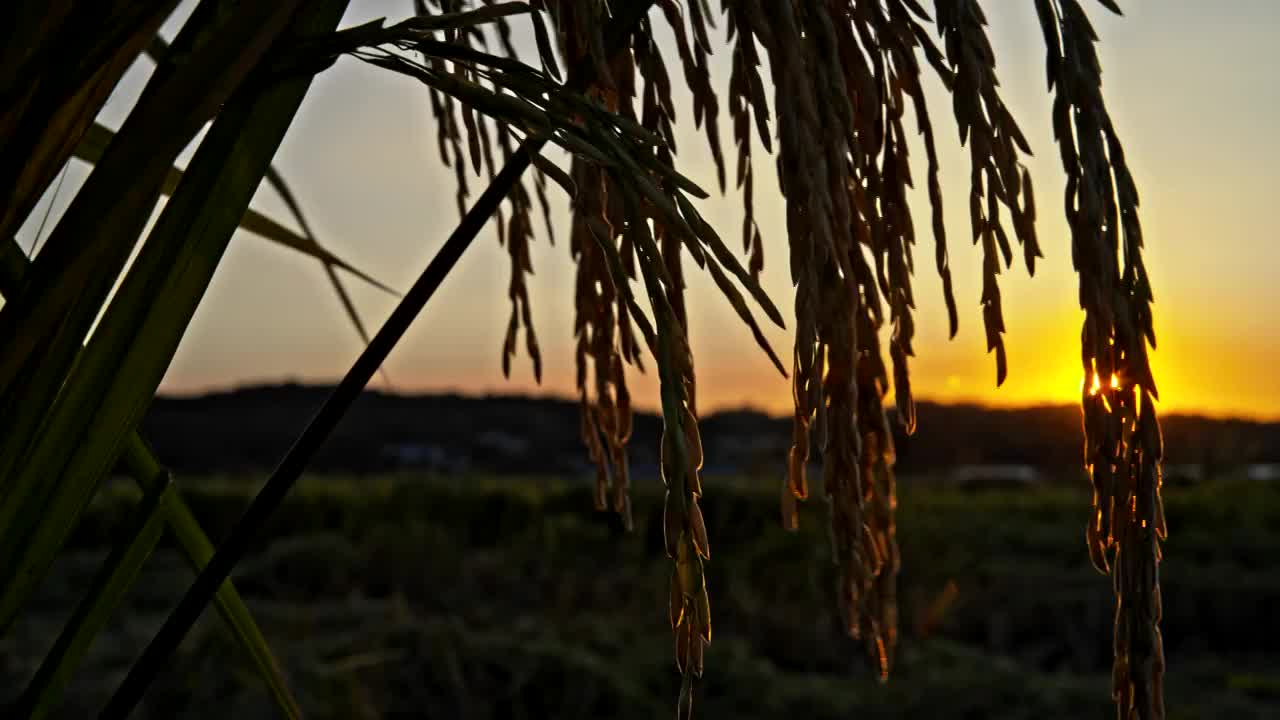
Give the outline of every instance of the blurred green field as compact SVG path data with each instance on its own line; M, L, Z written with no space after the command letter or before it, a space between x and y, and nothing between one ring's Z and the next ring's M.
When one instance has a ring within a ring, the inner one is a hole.
M673 667L665 607L669 565L661 551L660 497L647 482L636 490L636 532L623 534L610 516L594 513L586 485L542 479L385 476L369 478L307 477L272 521L256 551L234 575L311 718L425 717L430 718L653 718L672 713L679 680ZM704 718L968 718L1113 717L1109 696L1111 601L1109 581L1090 568L1082 541L1088 498L1082 487L964 492L905 477L899 505L902 639L896 673L884 687L874 682L857 645L836 631L823 503L809 502L798 534L779 529L773 481L710 479L704 506L712 544L709 583L715 632L699 694ZM1280 487L1225 481L1165 492L1171 534L1162 568L1170 718L1280 718L1280 575L1273 565L1280 548ZM174 660L138 718L274 718L265 694L210 611ZM74 538L75 547L41 591L41 612L26 616L0 646L0 685L11 698L38 662L106 551L133 492L123 483L102 492ZM64 718L93 715L192 577L174 550L162 544L107 635L98 640L68 693ZM183 480L190 504L215 539L225 533L247 502L253 483L238 477ZM939 602L954 583L953 602Z

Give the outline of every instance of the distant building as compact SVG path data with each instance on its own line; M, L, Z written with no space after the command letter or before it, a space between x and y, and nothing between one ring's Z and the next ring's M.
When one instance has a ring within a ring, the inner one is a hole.
M1206 478L1205 465L1197 463L1182 463L1180 464L1165 464L1161 469L1161 475L1164 483L1172 485L1190 485L1202 482Z
M469 464L466 458L454 454L438 444L418 443L396 443L385 445L380 452L395 468L447 472L455 472L466 470Z
M473 441L473 451L484 454L494 454L509 457L521 456L527 453L530 444L528 439L508 432L497 430L490 430L478 434Z
M1280 481L1280 463L1250 464L1247 469L1247 478L1251 481L1267 482Z
M956 487L968 489L1027 487L1039 484L1042 480L1042 474L1031 465L1012 465L988 464L986 465L962 465L955 468L948 477L948 484Z

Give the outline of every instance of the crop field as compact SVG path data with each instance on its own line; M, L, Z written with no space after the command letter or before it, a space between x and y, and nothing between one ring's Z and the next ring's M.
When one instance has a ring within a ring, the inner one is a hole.
M647 718L667 716L680 680L671 660L666 612L668 562L662 553L659 495L638 484L635 533L623 533L611 515L594 513L586 484L501 477L449 478L408 476L307 477L270 524L254 554L238 567L233 577L268 637L308 718ZM856 644L836 629L825 509L819 500L803 506L799 533L779 529L775 481L710 478L704 508L715 551L708 565L714 635L697 697L706 718L1105 718L1115 713L1108 700L1113 602L1109 581L1089 566L1083 531L1089 500L1082 487L969 491L939 488L927 478L903 478L899 510L901 639L895 674L880 686ZM1280 571L1280 486L1227 480L1165 491L1170 534L1162 570L1170 718L1280 718ZM275 710L213 610L208 611L138 713L138 718L273 718ZM0 645L0 685L8 697L33 672L115 537L130 487L120 482L101 493L33 607ZM167 541L149 560L125 607L95 644L68 692L62 717L87 717L95 713L192 577ZM227 531L255 489L252 479L219 477L182 480L190 504L215 539Z

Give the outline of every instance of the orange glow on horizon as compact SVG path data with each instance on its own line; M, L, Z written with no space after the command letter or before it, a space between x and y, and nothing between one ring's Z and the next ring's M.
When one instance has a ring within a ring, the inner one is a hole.
M915 356L910 361L913 394L917 401L1008 408L1051 405L1078 406L1083 393L1121 387L1122 378L1082 378L1079 350L1081 311L1068 305L1035 313L1009 314L1006 338L1009 360L1009 376L1001 388L995 385L993 357L984 352L982 335L963 323L958 338L947 342L944 331L928 327L940 322L935 314L921 313ZM1162 323L1177 312L1156 314L1160 348L1149 356L1159 392L1159 414L1191 414L1265 421L1280 420L1280 383L1269 382L1271 366L1280 353L1266 338L1239 338L1205 319L1183 313L1177 323ZM510 380L503 379L495 342L472 352L455 354L433 351L395 355L387 369L394 384L390 388L375 379L372 388L403 393L460 393L575 398L573 351L567 343L544 343L544 382L537 384L526 362L516 362ZM793 413L791 382L776 371L762 353L725 334L732 325L707 321L693 326L693 347L698 375L697 402L700 415L723 410L751 409L782 417ZM327 383L337 379L333 369L319 362L301 367L291 359L290 368L228 378L226 371L172 373L166 380L163 393L188 393L224 389L239 384L272 383L294 378L304 382ZM635 407L648 412L658 409L657 372L646 356L647 373L628 372L628 385ZM775 349L785 352L793 340L789 333L780 331L770 338ZM896 402L892 387L885 406ZM254 358L269 366L270 358Z

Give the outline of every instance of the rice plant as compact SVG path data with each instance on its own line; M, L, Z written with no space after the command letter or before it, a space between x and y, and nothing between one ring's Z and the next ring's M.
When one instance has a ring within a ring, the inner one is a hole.
M672 564L669 616L682 683L678 713L691 715L713 616L703 567L712 557L702 511L696 375L688 338L684 255L711 278L794 390L794 432L782 494L782 525L794 528L812 447L819 447L838 582L835 593L847 631L863 641L881 679L890 674L897 640L894 446L884 404L893 385L900 420L915 430L909 371L915 310L910 152L924 153L935 261L953 336L959 320L951 285L933 121L921 80L929 72L941 79L970 159L969 207L973 242L982 245L982 318L999 385L1006 374L999 276L1019 246L1029 273L1040 256L1028 144L1001 95L983 9L977 0L936 0L928 10L915 0L722 0L718 16L707 0L417 1L409 18L338 29L347 0L288 0L269 4L201 0L170 45L156 36L176 2L21 2L1 10L10 39L0 57L0 177L11 190L0 214L0 339L0 634L14 625L105 476L119 466L146 490L127 537L113 552L14 710L19 716L44 716L165 528L172 532L199 575L105 709L102 717L126 717L202 609L214 602L288 717L300 713L228 575L255 534L478 232L493 219L511 260L511 317L501 354L507 369L521 342L538 375L541 361L526 284L535 198L551 230L548 178L571 198L577 375L584 445L597 468L596 507L631 518L626 448L632 419L627 377L650 357L661 379L665 541ZM1087 530L1089 556L1115 582L1116 608L1114 694L1120 718L1163 718L1158 561L1165 526L1159 493L1161 442L1146 346L1155 344L1136 188L1101 91L1096 35L1079 0L1034 0L1042 27L1054 130L1067 180L1065 203L1085 319L1082 342L1085 456L1096 499ZM183 505L181 490L135 432L237 226L319 259L368 346L226 539L215 548ZM418 80L435 115L441 161L455 170L461 222L380 330L368 336L335 270L375 281L320 245L271 161L314 77L336 62L358 61ZM678 67L724 191L728 175L719 124L723 91L737 155L734 179L743 190L742 261L697 210L705 191L677 171L671 72ZM785 249L795 290L794 344L788 364L765 341L755 315L784 326L783 315L758 284L767 246L754 218L753 132L775 159L786 211ZM18 248L13 235L73 156L95 167L33 259ZM144 53L157 65L118 133L94 120L126 68ZM303 232L294 233L247 206L263 179L281 193ZM707 61L714 49L733 58L728 89L715 89ZM518 26L536 39L537 58L520 59L511 40ZM178 154L208 126L186 170L173 168ZM539 155L548 142L570 153L567 169ZM470 206L469 182L480 173L489 184ZM654 41L659 23L675 35L674 48ZM170 198L143 237L161 194ZM713 41L716 19L723 20L725 41Z

